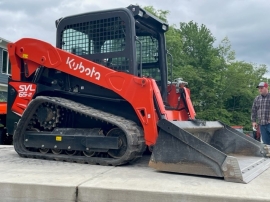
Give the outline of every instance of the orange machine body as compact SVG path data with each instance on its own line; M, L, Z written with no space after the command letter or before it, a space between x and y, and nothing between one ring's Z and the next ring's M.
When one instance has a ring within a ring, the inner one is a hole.
M111 90L118 94L131 104L139 119L143 127L145 139L147 145L154 145L158 135L158 130L157 126L158 118L154 104L154 96L156 100L161 114L168 120L183 120L194 119L195 113L190 99L189 90L184 87L186 98L186 108L181 101L177 109L176 107L180 94L176 92L175 87L173 84L168 99L169 103L174 109L166 110L161 97L159 89L154 79L149 78L139 77L122 72L118 72L106 67L83 58L60 49L54 47L48 43L35 39L25 38L14 43L10 43L8 46L9 55L12 66L12 74L11 79L14 81L20 81L22 72L21 59L23 60L23 63L27 64L28 70L25 74L26 77L30 77L36 71L39 66L43 66L61 71L87 81ZM16 89L17 93L16 101L13 103L12 109L15 113L21 115L26 108L28 104L34 96L36 90L36 86L34 83L16 82L10 82L10 85Z

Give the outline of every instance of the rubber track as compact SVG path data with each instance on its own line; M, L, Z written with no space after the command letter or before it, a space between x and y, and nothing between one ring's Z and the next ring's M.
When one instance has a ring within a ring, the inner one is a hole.
M26 109L23 114L17 125L17 127L14 133L13 141L14 147L17 153L22 157L43 159L52 160L82 163L94 164L99 165L110 165L114 166L128 163L136 160L141 157L143 152L145 149L145 144L143 132L141 128L134 122L126 119L122 117L118 116L98 110L70 100L56 97L39 96L31 101ZM112 124L118 127L124 131L126 135L128 144L126 153L122 157L118 158L105 158L97 157L75 156L70 156L63 154L57 155L49 153L44 154L37 152L29 151L24 145L24 133L26 129L31 118L35 112L38 106L43 103L49 103L66 108L79 113L83 115L104 121Z

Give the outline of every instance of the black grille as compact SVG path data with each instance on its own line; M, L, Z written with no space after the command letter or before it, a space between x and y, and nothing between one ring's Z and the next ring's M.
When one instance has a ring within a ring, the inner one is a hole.
M103 56L103 53L108 53L124 51L126 43L125 38L126 28L125 24L120 17L114 17L105 19L91 21L82 23L78 23L65 26L64 30L63 30L61 35L62 39L62 49L77 55L96 55L91 57L93 61L97 63L119 71L123 71L128 72L129 66L129 61L127 57L113 57Z
M62 33L62 49L75 54L80 55L90 54L103 53L122 51L125 49L125 36L126 28L124 23L120 17L114 17L110 18L92 21L67 25Z

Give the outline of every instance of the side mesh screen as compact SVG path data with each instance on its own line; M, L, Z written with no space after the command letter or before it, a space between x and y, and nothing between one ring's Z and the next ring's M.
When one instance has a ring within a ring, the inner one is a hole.
M116 70L119 71L128 71L129 67L129 61L127 57L114 57L107 53L112 53L121 52L125 51L126 45L126 27L124 21L119 17L106 18L108 19L95 20L82 23L71 24L66 26L62 32L61 36L62 48L64 50L80 56L87 55L96 55L91 59L95 62Z

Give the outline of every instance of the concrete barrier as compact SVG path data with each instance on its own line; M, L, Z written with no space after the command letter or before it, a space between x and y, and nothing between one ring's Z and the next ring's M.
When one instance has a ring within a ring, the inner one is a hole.
M145 201L155 202L162 201L172 201L195 202L193 201L208 202L218 201L227 202L242 202L270 201L270 170L268 170L256 178L248 184L240 184L227 182L222 179L158 172L147 166L149 156L144 158L136 164L118 167L109 167L89 165L32 159L23 158L19 157L12 147L6 146L0 146L0 201L54 201L58 202L67 201L81 202L132 201L138 202Z

